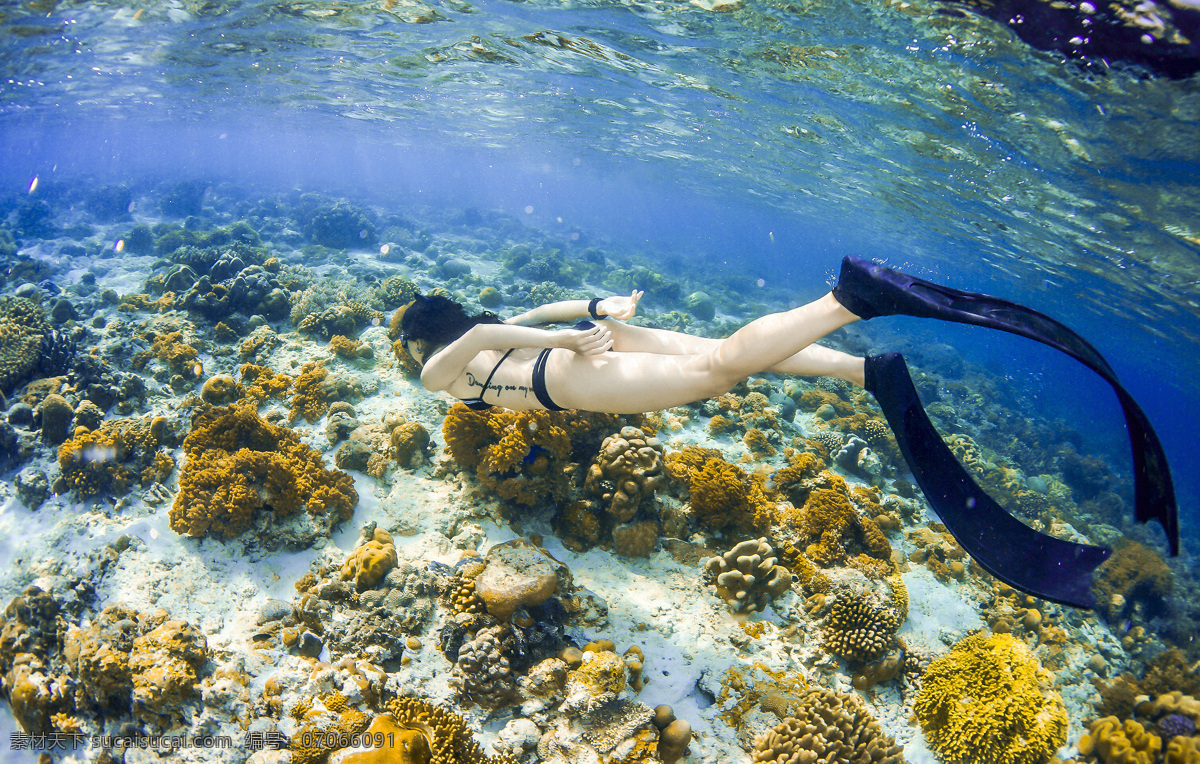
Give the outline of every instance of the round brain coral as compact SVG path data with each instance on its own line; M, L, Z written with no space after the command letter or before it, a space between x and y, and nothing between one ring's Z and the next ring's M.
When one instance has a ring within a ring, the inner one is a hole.
M892 609L873 605L864 597L860 596L838 597L832 607L824 635L824 646L830 652L851 660L864 662L879 659L892 645L894 636L900 625L900 619Z
M929 743L942 760L951 764L1042 764L1050 760L1056 750L1065 743L1068 723L1064 705L1059 695L1049 689L1050 677L1023 643L1007 633L991 635L976 633L958 642L949 653L935 660L924 673L914 710Z
M43 343L50 330L42 308L29 300L18 297L7 296L0 299L0 392L7 392L36 368L41 356Z
M599 453L589 468L583 488L589 493L599 495L606 504L607 511L618 521L627 522L633 518L641 504L652 500L655 491L665 479L662 458L662 447L657 438L649 437L639 428L629 426L604 440Z

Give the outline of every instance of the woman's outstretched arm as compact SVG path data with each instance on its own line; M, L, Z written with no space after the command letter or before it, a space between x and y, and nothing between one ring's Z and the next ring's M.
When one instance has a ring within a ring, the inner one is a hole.
M588 300L569 300L546 304L505 320L505 324L525 326L533 326L550 323L569 322L590 317ZM609 297L600 301L597 306L597 315L626 320L634 315L638 301L644 292L634 290L629 297L621 296Z
M604 325L582 330L569 329L551 330L502 324L481 324L474 326L457 339L426 358L421 373L422 385L432 391L446 389L460 376L479 352L490 350L506 350L512 348L566 348L578 353L589 354L602 353L612 347L611 333Z

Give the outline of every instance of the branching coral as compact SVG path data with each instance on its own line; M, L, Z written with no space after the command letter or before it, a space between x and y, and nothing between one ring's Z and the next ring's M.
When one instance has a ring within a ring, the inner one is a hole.
M283 396L289 389L293 381L291 377L281 373L277 374L265 367L249 364L245 364L240 367L240 372L245 383L245 397L257 406L269 398L278 398Z
M752 761L757 764L904 764L902 748L886 735L858 696L841 694L824 688L815 688L805 692L791 715L774 728L756 739Z
M810 453L802 452L790 455L788 465L775 472L772 479L775 489L785 494L789 499L803 503L807 496L810 489L808 482L825 469L825 463L818 457Z
M766 538L741 542L725 554L707 559L705 568L715 576L718 594L737 612L762 611L771 599L787 591L791 584L791 572L786 568L777 564L773 549Z
M180 491L170 512L170 524L174 531L197 537L213 535L229 539L249 528L258 509L268 508L280 518L305 509L312 515L328 515L335 524L349 518L358 499L351 477L343 472L325 470L321 455L303 443L291 430L262 421L248 405L209 409L196 415L183 445L187 459L180 478Z
M914 706L915 714L931 746L943 761L954 764L1043 764L1066 742L1067 716L1061 697L1049 689L1051 678L1024 644L1009 634L976 633L958 642L949 653L934 661L925 672Z
M153 340L152 351L154 355L174 373L181 376L194 378L199 376L198 363L199 350L185 340L182 330L160 334Z
M562 470L571 452L571 442L566 430L561 427L549 411L520 411L476 412L457 402L446 416L443 431L451 456L462 466L474 469L481 483L495 491L502 497L527 505L532 505L566 489Z
M761 482L754 480L738 467L728 462L714 449L689 446L681 451L668 454L665 460L667 470L672 476L686 484L689 492L691 509L698 524L704 529L719 530L730 526L750 530L766 529L773 507L763 491Z

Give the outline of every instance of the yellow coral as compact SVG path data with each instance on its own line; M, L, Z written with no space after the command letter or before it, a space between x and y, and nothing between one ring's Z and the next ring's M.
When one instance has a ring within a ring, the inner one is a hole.
M1123 539L1116 543L1113 555L1097 569L1093 590L1096 595L1099 610L1112 622L1120 621L1138 601L1149 611L1148 615L1163 609L1165 598L1170 594L1173 584L1173 574L1160 555L1155 551L1136 542Z
M1087 756L1095 754L1102 764L1153 764L1157 762L1162 749L1162 740L1158 735L1145 729L1142 724L1132 719L1122 722L1115 717L1110 716L1093 722L1088 733L1082 736L1078 745L1081 754Z
M358 591L362 592L375 586L397 563L397 555L391 534L380 528L375 528L372 539L358 546L351 554L343 565L341 576L342 580L354 580Z
M136 482L146 485L163 480L174 469L174 460L160 448L163 429L158 420L145 417L108 421L96 432L79 428L71 439L64 442L58 449L58 461L64 480L78 496L85 497L107 494L117 496L122 495Z
M343 335L334 335L329 342L329 348L340 358L353 360L359 357L359 352L363 345L362 342Z
M743 439L744 443L753 455L757 457L771 456L776 453L774 446L768 440L766 436L761 429L755 428L751 428L746 434Z
M390 434L390 444L392 458L401 465L411 465L414 461L414 457L422 456L429 444L430 438L428 431L418 422L405 422L393 428Z
M195 372L199 351L185 341L181 331L176 331L159 335L153 342L152 351L157 358L168 366L173 372L186 376L199 376Z
M442 707L422 699L408 696L395 699L386 704L386 709L395 720L397 726L409 730L418 730L424 734L432 754L428 761L432 764L517 764L516 759L506 755L491 757L484 754L468 728L464 718Z
M803 452L790 456L788 465L775 472L773 479L775 489L784 493L795 500L803 501L807 495L807 490L804 486L805 482L816 476L825 469L825 463L818 457L810 453Z
M745 530L763 530L769 522L774 507L767 499L760 483L752 480L741 468L726 461L716 450L690 446L681 451L668 454L664 461L669 473L687 484L693 514L701 527L712 530L717 530L732 526Z
M813 542L807 549L808 556L820 565L827 566L839 563L845 559L852 545L858 545L871 557L884 561L891 561L891 548L886 538L873 520L861 516L850 501L842 481L840 490L825 488L813 489L804 507L800 530Z
M443 431L452 457L461 465L474 469L481 483L495 491L502 497L530 506L549 496L565 489L561 467L565 465L571 450L571 441L566 431L560 427L550 411L473 411L457 402L446 416Z
M611 435L604 440L599 453L588 469L584 485L585 492L600 497L610 515L619 522L631 521L641 505L652 501L656 490L663 481L662 448L657 439L650 437L637 427L624 427L619 434Z
M265 367L249 364L245 364L239 368L243 379L246 384L245 397L257 405L269 398L277 398L283 396L290 387L293 381L291 377L285 374L277 374Z
M289 422L294 421L299 418L303 418L310 423L314 423L322 417L328 408L326 401L327 394L324 382L328 374L321 361L305 363L301 368L301 373L293 385L292 407L289 413Z
M430 764L433 756L428 739L422 731L417 729L405 729L397 725L395 718L386 712L375 717L364 732L363 739L370 742L357 749L346 749L335 757L336 764Z
M6 296L0 298L0 392L7 392L23 379L33 372L40 360L43 340L51 331L42 308L29 300L21 297Z
M183 446L187 459L180 478L180 489L169 515L172 530L199 538L211 534L230 539L248 528L256 511L265 506L281 517L306 508L310 514L330 514L336 523L350 518L358 499L351 477L343 472L325 469L321 455L303 443L293 431L264 422L249 405L217 408L197 414Z
M853 661L866 662L879 658L892 646L895 634L901 623L896 613L890 608L873 605L862 596L842 595L834 601L824 633L824 646L828 651Z
M893 604L902 623L907 619L909 607L909 597L906 586L900 575L892 575L885 578L885 582L891 591Z
M1167 745L1166 752L1164 758L1164 764L1200 764L1200 740L1195 737L1187 738L1180 736L1175 736Z
M880 764L904 764L902 747L886 735L863 701L854 694L844 695L825 688L814 688L804 692L787 717L770 731L756 737L752 760L756 764L790 764L794 762L806 762L810 764L850 764L854 762L876 762Z
M131 478L130 471L121 464L126 454L123 440L103 431L90 432L80 427L73 437L62 444L58 451L58 462L64 480L78 496L88 497L110 492L120 495L125 493Z
M958 642L949 653L934 661L923 675L921 688L915 700L914 711L929 743L942 760L952 764L1043 764L1066 742L1067 717L1064 705L1058 694L1048 689L1051 679L1024 644L1009 634L976 633Z
M710 420L709 425L709 433L716 436L732 430L737 430L737 424L720 414L714 414Z

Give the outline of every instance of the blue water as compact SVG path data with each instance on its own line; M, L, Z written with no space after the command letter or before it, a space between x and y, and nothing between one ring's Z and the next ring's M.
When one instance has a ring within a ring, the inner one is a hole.
M572 236L744 283L750 296L761 278L763 302L814 299L827 289L842 254L861 254L956 287L995 293L1051 313L1084 334L1101 350L1148 413L1166 447L1192 549L1200 519L1200 357L1200 193L1200 89L1195 81L1164 81L1116 65L1103 75L1030 49L991 21L940 14L937 3L846 0L755 2L722 14L681 2L296 2L8 3L0 13L0 192L9 199L61 189L127 183L143 189L174 178L233 183L248 194L298 188L381 206L418 204L503 211L566 241ZM951 342L966 358L1004 372L1036 409L1070 420L1113 459L1128 458L1113 396L1082 367L992 333L893 319L877 331L883 342Z

